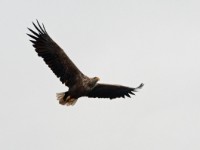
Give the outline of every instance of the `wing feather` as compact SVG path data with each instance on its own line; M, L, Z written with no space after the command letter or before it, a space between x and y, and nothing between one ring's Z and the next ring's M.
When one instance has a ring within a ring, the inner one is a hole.
M83 75L82 73L70 59L65 53L51 38L48 34L43 24L42 23L42 27L38 21L37 22L37 26L34 22L33 25L37 31L38 32L36 32L29 28L27 29L33 34L26 34L33 39L29 40L33 43L33 46L38 54L38 56L42 57L45 62L54 73L60 80L63 83L68 86L72 85L75 81L76 83L77 76Z
M139 84L141 85L135 88L128 87L119 85L103 84L98 84L94 87L92 91L89 92L87 96L89 97L98 98L108 98L112 99L116 98L120 98L120 97L124 98L126 97L124 96L131 97L130 94L132 95L136 95L132 92L137 92L137 90L142 88L144 84L142 83L143 84Z

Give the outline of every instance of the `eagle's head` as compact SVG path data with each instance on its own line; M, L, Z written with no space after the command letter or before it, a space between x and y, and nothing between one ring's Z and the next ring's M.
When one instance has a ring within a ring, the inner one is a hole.
M94 87L96 84L100 79L101 78L95 77L91 78L90 77L90 82L89 83L90 87Z
M92 78L95 83L96 83L101 79L98 77L94 77Z

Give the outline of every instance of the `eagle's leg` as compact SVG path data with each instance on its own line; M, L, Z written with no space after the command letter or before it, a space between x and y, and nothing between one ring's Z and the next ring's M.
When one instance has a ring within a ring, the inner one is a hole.
M67 92L57 93L57 95L56 93L57 99L61 105L65 105L66 104L68 99L69 99L68 91Z
M71 106L75 105L75 104L77 101L78 100L74 98L70 98L70 95L69 98L67 101L66 105L68 106L72 105Z
M57 99L61 105L65 105L69 106L72 105L72 106L76 103L77 99L73 98L69 95L68 90L67 92L57 93Z

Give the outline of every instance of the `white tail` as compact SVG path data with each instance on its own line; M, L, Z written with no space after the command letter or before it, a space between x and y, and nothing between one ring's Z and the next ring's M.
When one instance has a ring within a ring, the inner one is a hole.
M77 101L77 99L72 98L69 96L68 95L65 99L64 96L65 98L65 92L61 92L63 93L57 93L56 95L57 99L61 105L65 105L70 106L76 105L75 104Z

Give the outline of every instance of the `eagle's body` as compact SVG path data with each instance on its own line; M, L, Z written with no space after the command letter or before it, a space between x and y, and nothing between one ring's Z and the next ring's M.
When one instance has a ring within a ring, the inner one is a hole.
M38 26L37 26L33 23L34 26L38 32L39 33L37 33L31 29L28 28L31 32L34 35L28 34L33 40L29 40L33 43L33 47L35 47L35 49L39 56L43 58L45 62L59 79L64 84L70 88L67 92L59 93L57 95L57 100L58 98L60 104L65 105L73 105L76 103L77 99L83 96L91 97L96 98L108 98L112 99L122 97L124 98L126 96L130 97L129 93L134 95L134 93L132 93L138 91L136 90L142 88L143 84L142 84L136 88L133 88L119 85L103 84L98 84L99 78L97 77L90 78L83 74L70 59L65 53L51 38L46 31L44 25L42 26L40 25L38 21L37 22Z

